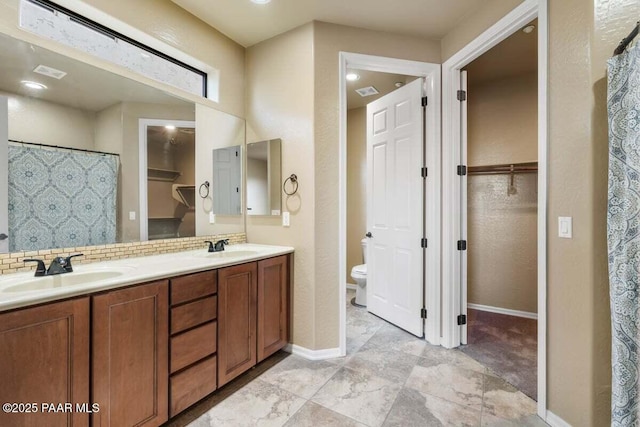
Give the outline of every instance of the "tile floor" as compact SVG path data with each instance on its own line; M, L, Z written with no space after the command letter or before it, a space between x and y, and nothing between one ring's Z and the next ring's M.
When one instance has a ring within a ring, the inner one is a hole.
M228 384L172 421L167 426L209 427L214 426L403 426L546 426L535 414L536 403L464 353L431 345L350 304L347 310L347 357L322 361L310 361L280 351L254 369Z
M468 309L468 345L460 348L461 351L481 363L531 398L537 399L537 320Z

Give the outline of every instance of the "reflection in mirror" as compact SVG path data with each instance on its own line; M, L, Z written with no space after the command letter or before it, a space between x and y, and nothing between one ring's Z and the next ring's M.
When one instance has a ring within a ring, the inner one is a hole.
M0 34L0 104L5 101L9 112L0 115L0 131L5 123L8 127L8 138L0 137L0 147L12 151L10 156L0 156L0 170L9 170L10 182L0 186L0 227L4 228L3 218L8 221L7 228L0 231L9 235L8 248L0 246L0 251L33 250L138 241L141 236L141 221L147 222L146 209L157 201L158 192L148 188L148 201L142 189L147 189L146 168L140 168L140 119L195 122L196 114L194 103L171 96L159 90L29 43ZM182 170L182 176L162 190L165 212L158 214L181 219L177 232L167 232L166 236L188 236L198 229L193 205L194 193L189 189L195 184L197 167L179 165L184 159L179 156L172 160L165 158L168 168ZM190 146L192 160L199 158L211 159L211 149L230 145L228 141L216 140L201 147L195 143L193 135L183 145ZM243 120L212 109L215 113L217 129L228 127L244 129ZM148 151L162 157L174 151L156 147ZM214 234L218 230L212 227L202 227L199 234ZM194 129L180 129L180 135L185 136ZM228 137L236 144L244 142L238 142L236 133ZM158 144L171 144L171 137ZM200 111L212 110L199 104ZM21 142L8 144L7 139ZM184 138L173 139L181 143Z
M241 189L242 185L242 145L229 147L216 149L213 150L213 178L212 183L213 213L219 215L242 215L242 193Z
M281 209L281 139L274 139L247 144L247 215L272 215L276 216L280 215Z
M179 127L175 121L167 120L159 126L146 126L147 146L147 194L152 195L148 199L148 240L195 236L195 122L180 122Z

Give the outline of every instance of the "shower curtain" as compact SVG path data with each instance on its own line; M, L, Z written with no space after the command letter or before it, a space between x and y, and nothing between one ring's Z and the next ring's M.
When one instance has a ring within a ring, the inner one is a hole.
M640 44L624 53L610 59L608 63L609 166L608 205L607 225L610 296L612 323L612 426L635 426L639 424L640 397L639 358L639 323L640 241Z
M22 145L10 145L8 160L9 178L8 195L9 199L8 212L9 228L11 232L10 251L28 251L53 248L67 248L114 243L116 239L116 205L118 156Z

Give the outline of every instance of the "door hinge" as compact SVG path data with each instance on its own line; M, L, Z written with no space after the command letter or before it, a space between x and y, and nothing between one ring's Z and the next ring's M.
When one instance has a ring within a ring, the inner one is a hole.
M426 107L428 104L428 100L427 96L423 96L425 97L422 97L421 104L422 102L422 107Z
M457 93L457 100L460 101L466 101L467 97L467 92L463 90L458 90Z
M461 240L457 241L457 249L460 251L465 251L467 248L467 241L465 240Z
M427 167L422 167L421 170L421 174L422 178L426 178L428 175L428 171Z
M423 307L421 310L421 318L423 319L427 319L427 312L426 308Z
M426 238L422 238L421 241L421 247L423 248L427 248L428 246L428 239Z
M462 176L468 175L467 174L467 166L463 165L458 165L457 168L457 175Z
M239 187L236 187L236 192L239 193Z
M238 157L239 154L237 150L235 153L236 158L237 157Z
M459 326L468 324L467 323L467 316L463 314L457 316L457 323Z

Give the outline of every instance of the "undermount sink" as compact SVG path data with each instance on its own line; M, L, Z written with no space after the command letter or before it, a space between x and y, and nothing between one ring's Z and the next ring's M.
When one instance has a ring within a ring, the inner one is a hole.
M253 256L259 253L257 251L247 250L234 250L236 251L228 250L230 251L225 250L225 251L216 252L203 254L204 257L209 258L236 258L248 256Z
M24 280L17 284L5 288L2 292L20 292L51 289L85 284L115 278L124 274L125 272L121 270L101 270L99 271L75 272L50 276L36 277Z

